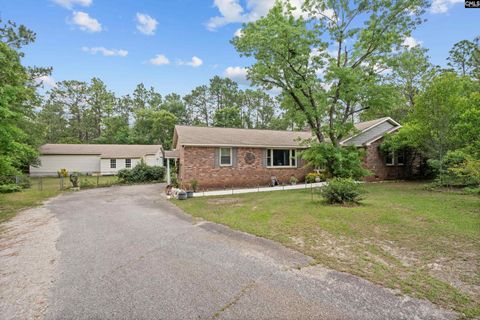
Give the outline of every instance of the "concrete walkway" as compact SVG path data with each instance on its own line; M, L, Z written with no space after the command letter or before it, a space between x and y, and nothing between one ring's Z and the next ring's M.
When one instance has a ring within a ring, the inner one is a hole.
M216 196L227 195L248 193L263 192L278 191L285 190L308 189L312 188L319 187L326 185L326 182L319 182L317 183L310 183L291 185L287 185L271 187L244 188L242 189L230 189L210 191L198 192L194 193L194 197Z

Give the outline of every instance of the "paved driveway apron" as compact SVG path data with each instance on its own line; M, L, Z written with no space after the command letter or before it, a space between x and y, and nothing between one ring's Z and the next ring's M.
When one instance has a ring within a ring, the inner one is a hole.
M310 258L272 242L242 233L208 222L195 222L161 196L162 185L141 185L90 190L67 194L52 201L47 207L58 216L62 232L57 242L61 255L49 300L48 319L307 319L449 319L454 315L427 302L396 295L390 291L353 276L316 266L309 266Z

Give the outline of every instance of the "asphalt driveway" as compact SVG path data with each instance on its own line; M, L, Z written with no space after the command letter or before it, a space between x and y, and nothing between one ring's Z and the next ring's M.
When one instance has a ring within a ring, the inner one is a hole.
M163 198L161 185L139 185L89 190L66 194L51 201L45 206L58 220L60 234L56 241L56 248L59 252L49 293L46 311L46 319L290 319L448 319L454 317L453 313L440 309L428 302L405 297L353 276L326 269L320 266L310 266L311 258L285 248L273 242L237 232L212 223L195 221Z

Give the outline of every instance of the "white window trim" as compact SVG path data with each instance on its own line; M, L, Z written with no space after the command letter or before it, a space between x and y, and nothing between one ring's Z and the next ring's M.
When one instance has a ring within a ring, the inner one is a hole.
M388 166L394 166L395 164L395 152L393 151L391 151L392 162L390 163L387 162L388 156L388 154L386 155L385 160L385 165Z
M132 166L132 159L130 158L126 158L125 161L125 168L131 168ZM130 164L131 165L127 166L127 160L131 161L130 162Z
M219 149L219 166L224 167L228 167L233 165L233 148L220 147L222 148ZM229 149L230 154L229 159L230 157L230 162L227 164L222 164L222 149Z
M267 168L297 168L298 166L297 150L296 149L286 148L268 148L267 151L267 162L268 162L268 152L271 152L270 163L268 163L267 164ZM282 166L274 166L273 163L273 150L289 150L289 161L290 165ZM292 165L292 158L295 158L295 165ZM295 157L292 156L292 151L295 151Z
M116 169L117 165L117 161L116 160L118 159L110 159L110 169ZM112 166L112 163L114 163L114 166Z

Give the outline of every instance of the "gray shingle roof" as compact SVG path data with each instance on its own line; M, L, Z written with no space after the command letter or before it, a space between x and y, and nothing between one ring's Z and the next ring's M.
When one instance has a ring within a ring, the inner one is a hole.
M39 149L39 153L46 155L98 155L102 158L139 158L149 154L155 154L163 147L160 145L132 145L110 144L44 144Z
M180 145L201 146L233 146L256 147L302 147L298 139L307 139L312 137L311 133L306 131L288 131L272 130L252 129L230 128L211 127L181 126L175 126L174 143L173 145L175 148Z
M377 119L358 123L354 125L356 130L350 135L342 140L341 143L343 145L351 145L359 147L365 145L377 140L382 137L387 133L392 132L401 128L401 125L389 117L385 117Z

